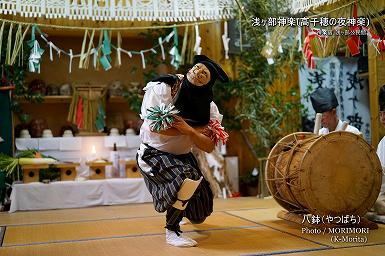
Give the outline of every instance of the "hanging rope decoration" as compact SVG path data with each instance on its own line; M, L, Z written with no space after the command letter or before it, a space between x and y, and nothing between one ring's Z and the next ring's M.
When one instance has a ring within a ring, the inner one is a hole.
M93 65L96 70L98 70L99 62L105 70L111 69L111 49L115 49L117 52L117 66L121 66L121 54L122 52L126 54L131 58L133 54L141 56L143 67L145 70L145 58L144 54L150 52L156 54L157 52L154 48L160 47L162 51L162 58L165 59L164 52L164 48L163 44L170 41L170 39L176 35L175 29L167 36L163 39L158 37L158 43L151 48L139 51L129 51L121 48L121 36L119 31L118 36L117 47L111 44L110 36L108 30L101 31L99 39L98 47L94 48L93 45L95 30L92 30L91 35L86 29L83 39L81 53L77 54L73 53L72 48L68 52L59 48L53 42L48 40L44 34L40 31L36 25L33 25L31 36L31 40L27 43L32 48L30 58L30 72L39 72L40 68L40 61L44 50L40 48L36 36L36 32L39 32L41 37L48 47L50 54L50 60L53 61L53 50L57 51L58 57L62 53L66 55L70 58L69 65L69 73L72 73L72 62L74 58L80 58L79 63L79 68L88 68L89 59L93 54ZM180 67L175 63L180 62L180 57L177 46L178 46L178 41L174 39L173 47L170 52L179 54L171 60L175 67ZM86 48L88 37L89 39L88 44L88 48ZM35 65L32 67L32 62ZM27 30L23 33L25 35Z
M41 48L38 39L38 33L45 44L49 52L49 59L53 62L56 51L58 59L63 54L69 57L69 73L72 72L72 63L75 58L79 58L78 68L88 70L90 59L95 70L99 70L99 64L106 70L111 69L111 49L116 50L116 55L115 66L121 66L122 62L122 58L121 53L124 53L131 58L135 55L140 55L143 69L147 68L145 54L150 53L157 54L156 48L160 48L160 52L164 61L166 57L165 54L164 43L169 42L174 36L173 46L168 52L171 56L170 64L178 69L183 59L179 51L177 27L185 26L185 31L184 42L182 48L186 46L187 33L189 26L195 26L196 39L200 40L198 24L207 24L216 22L218 21L212 21L173 25L173 31L164 38L159 37L157 43L153 47L139 51L128 50L121 48L122 40L120 32L117 32L117 47L111 43L111 31L117 29L111 28L100 31L99 42L95 47L94 41L95 37L95 32L101 28L76 27L56 26L54 25L48 27L55 27L74 29L83 29L84 33L82 45L80 53L74 53L72 49L66 50L60 49L55 43L48 39L48 36L40 31L39 25L23 22L0 19L2 23L0 27L0 53L4 34L3 32L7 22L10 24L9 32L13 30L13 24L18 24L16 36L13 41L12 33L8 34L7 47L4 62L10 65L14 65L19 55L19 64L22 65L23 45L23 41L27 33L31 27L31 40L27 41L30 49L28 68L30 72L40 72L40 64L44 49ZM164 26L156 26L146 27L147 29L166 28L170 28L169 24ZM200 42L195 44L198 53L201 52ZM222 36L222 40L225 50L229 40L227 37L227 44ZM26 25L23 34L21 27ZM142 27L130 28L133 29L142 29ZM46 23L41 26L48 26Z

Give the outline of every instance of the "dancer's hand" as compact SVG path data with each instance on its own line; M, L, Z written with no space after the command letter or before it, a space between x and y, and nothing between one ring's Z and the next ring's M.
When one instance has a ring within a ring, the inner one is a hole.
M179 116L174 116L175 118L174 123L173 121L172 127L178 130L181 134L190 136L190 137L195 145L200 149L204 151L209 153L213 151L214 147L214 144L209 137L201 133L186 123L184 119Z
M175 115L174 118L174 120L172 124L172 127L176 128L181 134L186 135L190 135L194 133L195 132L194 128L187 124L183 118L179 116Z

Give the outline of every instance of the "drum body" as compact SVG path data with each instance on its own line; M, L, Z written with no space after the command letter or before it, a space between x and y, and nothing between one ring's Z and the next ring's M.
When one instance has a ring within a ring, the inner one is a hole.
M374 149L360 136L349 132L339 131L325 135L317 136L311 133L296 133L288 135L279 141L270 152L266 166L265 178L270 192L278 203L287 210L294 212L310 213L321 216L332 215L348 215L363 216L376 201L381 187L382 171L381 165Z

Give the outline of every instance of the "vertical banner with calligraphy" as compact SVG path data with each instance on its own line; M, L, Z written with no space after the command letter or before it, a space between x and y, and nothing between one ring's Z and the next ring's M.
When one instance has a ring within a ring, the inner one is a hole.
M339 102L337 109L337 116L343 121L348 121L350 125L354 126L360 130L367 142L371 143L370 122L369 93L368 80L359 76L357 66L358 58L328 57L330 58L316 59L317 65L317 69L309 69L303 64L300 69L300 80L301 102L307 110L306 113L308 119L315 120L315 113L310 101L309 94L319 87L333 88Z

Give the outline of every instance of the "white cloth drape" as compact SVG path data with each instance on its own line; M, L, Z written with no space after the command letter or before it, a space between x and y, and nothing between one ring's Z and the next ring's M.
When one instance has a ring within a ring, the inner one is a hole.
M69 181L55 182L48 184L39 183L37 182L25 184L14 184L11 195L11 200L10 213L22 210L39 210L54 209L71 208L86 207L100 205L108 205L136 203L152 202L152 197L145 185L143 178L129 178L125 179L111 179L99 180L77 181Z

